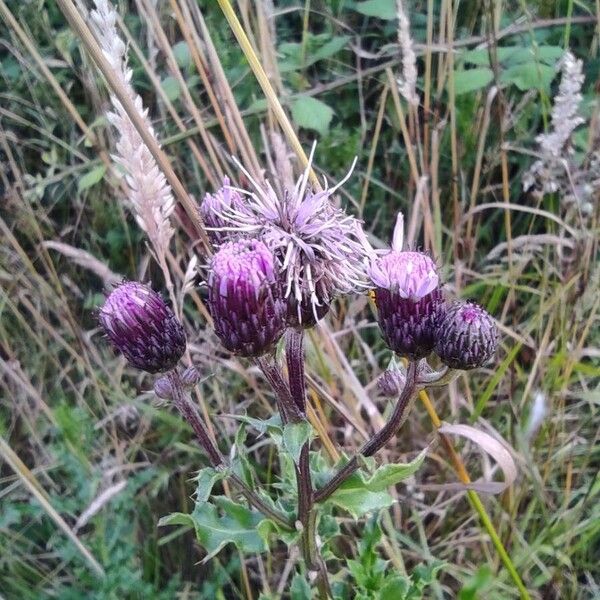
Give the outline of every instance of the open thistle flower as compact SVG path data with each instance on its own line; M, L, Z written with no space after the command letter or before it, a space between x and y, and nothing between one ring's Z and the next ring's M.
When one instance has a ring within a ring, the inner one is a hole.
M284 332L286 306L283 300L274 257L265 244L259 240L241 239L224 243L213 257L211 261L208 279L208 290L209 306L214 322L215 331L224 346L231 352L248 357L260 356L271 350Z
M223 215L231 211L239 212L243 211L243 202L241 194L235 189L231 187L229 178L225 177L223 181L223 185L216 193L212 194L207 193L199 206L200 215L207 228L208 237L213 244L218 245L226 241L231 235L231 231L227 230L228 226L228 222Z
M186 349L186 339L183 327L159 294L147 286L136 282L124 282L111 292L99 313L99 320L108 337L117 351L123 354L133 367L152 373L170 371L181 358Z
M394 239L391 250L374 261L368 271L375 288L375 299L377 307L379 325L385 341L394 352L414 360L427 356L433 349L435 341L435 328L443 300L439 278L435 265L429 256L421 252L401 251L403 219L399 214L394 234Z
M267 181L260 185L240 166L255 188L241 209L233 206L221 210L220 217L229 225L222 229L261 239L274 254L287 306L287 325L311 327L326 314L333 299L338 296L356 292L366 288L366 263L370 248L360 222L332 204L331 197L347 179L349 175L337 185L331 188L316 192L311 191L307 185L314 149L313 145L308 166L292 191L286 191L281 198Z
M495 353L498 343L498 332L494 320L482 307L472 302L454 301L445 310L438 323L435 347L435 352L446 365L452 368L465 370L477 368L485 365Z

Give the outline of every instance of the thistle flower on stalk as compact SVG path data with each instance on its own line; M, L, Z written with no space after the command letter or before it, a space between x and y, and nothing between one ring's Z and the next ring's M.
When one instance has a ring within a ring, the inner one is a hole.
M99 320L107 336L117 351L123 354L130 364L134 367L150 373L164 372L173 369L186 350L186 337L183 327L159 294L147 286L136 282L124 282L111 292L99 313Z
M498 331L495 323L491 316L481 307L473 302L455 301L445 308L444 314L438 322L435 347L435 351L444 364L451 368L465 370L477 368L485 365L492 358L496 351L498 343Z
M214 321L215 332L225 347L231 352L247 357L255 357L263 355L272 349L284 332L286 307L283 298L274 257L263 241L247 239L225 242L211 260L208 281L208 300L210 311Z
M228 224L223 230L261 239L273 253L287 305L287 325L292 326L311 327L326 314L333 299L339 296L366 289L366 264L370 249L360 222L332 204L331 197L348 178L351 172L338 184L331 188L315 192L308 187L308 179L315 147L313 144L308 166L293 190L287 190L281 198L268 182L258 183L239 165L254 187L254 192L246 192L249 196L241 208L224 206L218 216Z
M403 218L399 213L393 237L392 250L374 260L369 270L369 275L375 287L375 299L380 330L388 346L397 354L416 360L426 357L433 349L435 341L435 328L443 302L443 297L435 264L426 253L411 251L402 251L402 240Z

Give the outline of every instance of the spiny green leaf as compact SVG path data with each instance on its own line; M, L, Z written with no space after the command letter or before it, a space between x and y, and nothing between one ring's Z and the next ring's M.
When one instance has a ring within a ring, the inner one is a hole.
M102 180L106 172L106 165L98 165L89 171L79 179L78 184L78 192L84 191L90 188Z
M293 579L290 588L290 600L309 600L312 596L310 587L305 577L299 574L296 574Z
M211 467L206 467L199 471L195 479L197 484L195 495L195 499L196 503L203 503L207 501L212 491L213 486L227 476L228 472L226 469L218 469Z
M283 433L283 445L285 449L292 457L292 458L297 465L303 445L308 442L312 433L312 426L306 421L295 423L289 423L284 426Z
M349 487L340 487L327 501L347 511L356 519L370 512L378 511L384 508L387 508L393 504L393 498L387 491L377 492L372 492L365 489L363 484L358 475L354 475L347 480Z
M256 528L264 519L262 515L234 502L223 496L213 498L214 504L209 502L201 504L197 503L195 509L191 514L175 513L162 518L159 522L159 526L170 525L193 525L198 540L207 552L207 556L202 560L205 562L214 556L225 546L232 543L241 551L251 553L259 553L265 551L268 547Z
M298 126L316 131L322 135L326 134L333 116L334 112L328 105L321 101L309 96L301 96L294 100L291 106L291 111L293 120Z
M367 479L363 479L365 488L370 491L377 492L382 491L400 482L414 474L421 466L429 449L425 447L414 460L406 464L400 463L395 464L393 463L383 465L377 468L375 472Z

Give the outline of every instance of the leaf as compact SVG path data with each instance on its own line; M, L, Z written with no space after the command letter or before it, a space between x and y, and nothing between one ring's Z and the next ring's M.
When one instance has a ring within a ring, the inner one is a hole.
M410 580L404 576L397 575L386 581L380 592L379 600L403 600L406 598L410 588Z
M509 66L529 62L539 62L554 66L564 53L564 49L558 46L549 46L545 45L536 47L531 46L527 47L517 46L500 47L496 49L496 54L498 61L501 65ZM488 49L477 49L464 52L460 55L460 59L467 63L482 66L490 66L490 55Z
M393 498L387 491L379 492L372 492L365 489L364 484L357 473L347 479L345 483L333 493L327 501L347 511L356 519L370 512L378 511L384 508L387 508L393 504Z
M180 87L178 82L173 76L168 76L161 81L161 86L167 97L172 103L179 98L180 94Z
M78 192L84 191L92 187L96 184L101 181L104 176L106 172L106 165L98 165L89 171L79 179L78 184Z
M228 473L226 469L218 469L211 467L206 467L199 471L195 479L197 485L195 493L195 500L197 504L206 502L210 496L212 489L217 482L220 481L226 477Z
M326 134L333 116L334 112L328 105L321 101L309 96L301 96L294 100L291 106L291 111L293 120L298 126L316 131L322 135Z
M460 424L451 424L443 423L438 430L439 433L457 435L464 437L474 442L483 450L495 459L504 474L504 482L495 482L491 481L475 482L468 484L459 483L453 484L445 484L438 489L448 489L461 490L472 489L484 493L499 494L513 484L517 476L517 469L512 456L503 443L498 440L487 433L468 425ZM432 486L427 486L428 489L436 489Z
M274 413L268 420L263 420L250 417L246 415L235 415L231 414L226 416L251 426L261 434L268 433L274 433L280 435L282 434L282 426L281 419L278 413Z
M304 576L300 574L296 574L293 579L289 590L290 594L290 600L309 600L312 596L310 587Z
M192 525L195 530L197 539L206 551L207 555L202 562L206 562L229 544L234 544L239 550L249 553L260 553L267 549L266 543L257 530L258 525L264 520L262 515L234 502L223 496L214 497L214 504L207 502L201 504L197 503L193 512L188 515L181 513L174 513L160 519L159 526L174 525Z
M371 475L367 475L363 472L358 472L349 477L331 496L328 501L348 511L356 518L373 511L388 507L394 502L391 495L387 492L387 488L400 482L413 474L420 468L429 448L425 448L414 460L406 464L386 464L376 468ZM375 463L371 458L362 462L369 467Z
M310 54L307 66L311 65L319 61L330 57L334 55L346 46L346 45L351 36L335 36L315 51Z
M455 71L454 76L455 95L459 95L478 90L487 86L493 79L493 71L489 68L475 68L465 70Z
M394 0L366 0L356 3L355 10L367 16L372 16L387 20L393 20L397 18L397 12Z
M308 442L312 433L312 426L306 421L301 422L285 424L283 431L283 444L284 448L292 457L295 464L298 464L301 451L304 444Z
M190 49L186 41L180 41L173 46L172 49L175 59L179 67L184 68L188 67L191 63L191 56Z
M373 492L377 492L385 490L389 487L395 485L414 474L421 466L429 449L427 447L419 453L417 457L409 463L386 464L379 467L376 470L368 479L364 480L364 485L366 489Z
M531 89L540 89L538 88L548 89L552 81L557 73L554 67L534 62L515 65L503 71L500 77L500 82L505 83L513 84L521 91L527 91Z
M284 42L278 46L278 53L283 57L278 61L280 73L286 73L309 67L321 60L329 58L337 53L346 46L350 37L348 36L335 36L330 38L329 34L322 34L316 35L308 33L305 48L300 42ZM302 63L302 54L303 50L306 54Z

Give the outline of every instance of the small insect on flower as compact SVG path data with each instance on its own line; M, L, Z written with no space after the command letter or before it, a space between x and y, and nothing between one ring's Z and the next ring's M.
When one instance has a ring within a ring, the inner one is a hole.
M496 351L498 343L498 331L495 323L491 316L477 304L472 302L454 301L445 309L444 314L439 320L436 338L435 351L443 362L451 368L464 370L477 368L485 365L492 358Z
M294 188L279 196L268 182L259 183L240 165L241 169L253 185L254 191L250 192L242 208L224 207L218 216L228 224L222 231L261 239L273 253L287 304L287 325L311 327L326 314L334 298L366 289L366 266L371 250L359 221L331 203L331 197L348 178L350 174L334 187L315 192L308 187L308 179L315 147L313 144L308 166Z
M124 282L111 292L99 313L99 321L116 350L124 355L133 367L152 373L170 371L181 358L186 349L186 337L183 327L159 294L147 286L136 282Z
M426 253L402 250L402 215L399 215L394 233L394 240L390 251L374 260L368 272L375 288L375 301L377 306L378 320L383 337L389 347L398 354L416 360L427 356L433 349L435 341L435 327L443 301L443 296L435 264Z
M211 260L208 278L208 294L210 311L214 321L215 332L225 347L231 352L248 357L262 356L273 348L283 333L285 326L285 314L286 310L273 254L261 240L241 239L224 243Z

